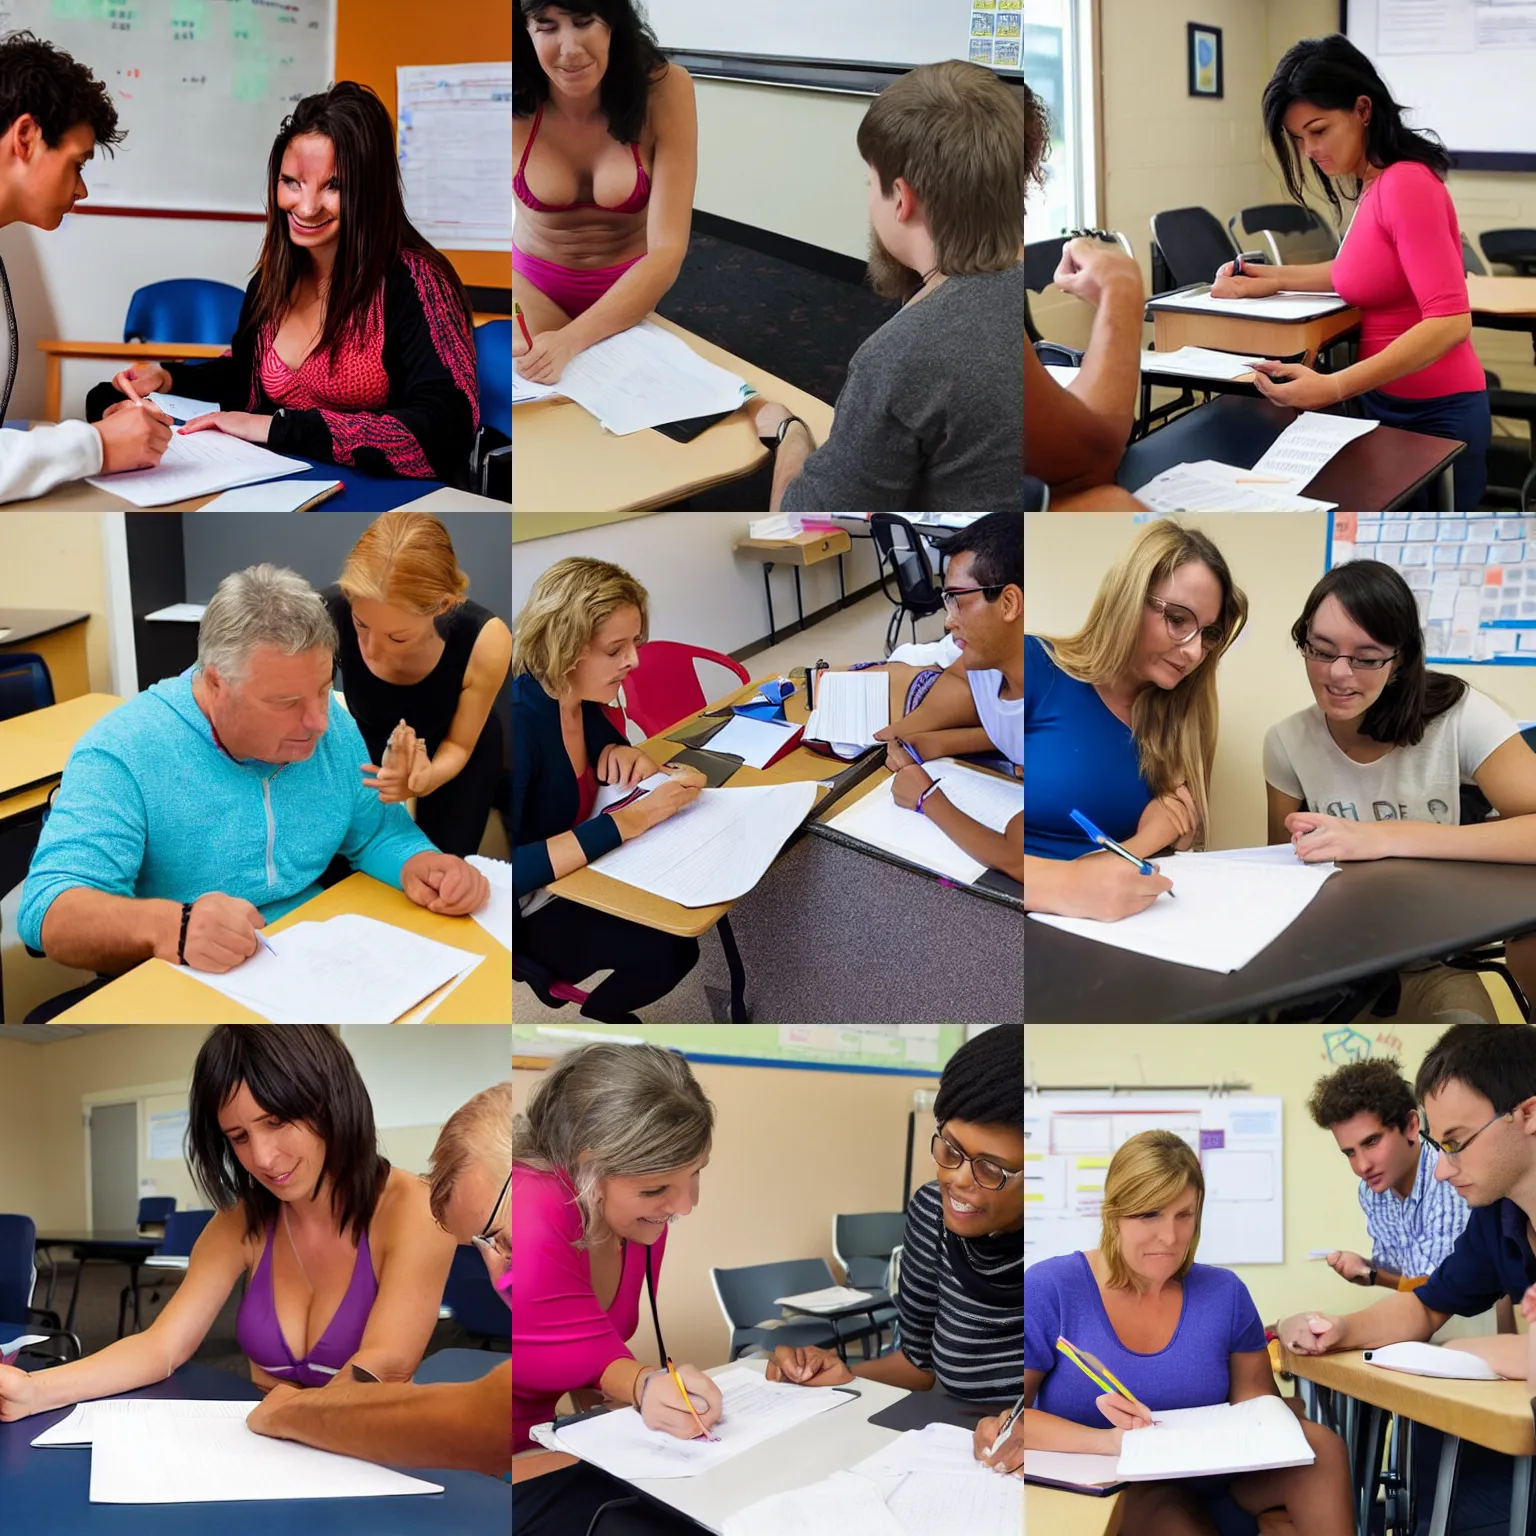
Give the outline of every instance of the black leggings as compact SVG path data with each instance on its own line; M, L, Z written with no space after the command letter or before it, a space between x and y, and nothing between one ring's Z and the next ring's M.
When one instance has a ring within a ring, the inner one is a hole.
M639 1022L634 1011L669 994L699 961L698 940L671 935L558 897L528 917L515 919L514 950L548 969L554 980L574 984L595 971L612 967L612 974L593 991L581 1011L585 1017L606 1022Z
M701 1528L685 1517L671 1515L655 1504L640 1498L632 1487L582 1463L513 1485L513 1536L589 1536L624 1536L696 1536ZM598 1511L613 1501L621 1502L598 1515Z

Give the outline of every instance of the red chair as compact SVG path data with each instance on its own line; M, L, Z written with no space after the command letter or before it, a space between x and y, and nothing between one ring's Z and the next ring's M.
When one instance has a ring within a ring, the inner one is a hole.
M694 667L695 659L712 662L733 672L743 685L751 681L747 670L732 658L713 650L668 640L651 640L639 649L639 665L624 679L623 690L625 715L638 725L646 738L661 734L708 703Z

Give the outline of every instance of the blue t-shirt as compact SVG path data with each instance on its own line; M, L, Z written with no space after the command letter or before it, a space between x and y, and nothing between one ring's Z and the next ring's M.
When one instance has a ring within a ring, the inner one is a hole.
M1110 1427L1095 1403L1102 1390L1055 1348L1058 1336L1099 1358L1120 1381L1154 1411L1210 1406L1229 1401L1231 1354L1265 1349L1264 1330L1246 1285L1229 1270L1195 1263L1184 1278L1181 1314L1172 1338L1161 1351L1148 1354L1127 1350L1112 1328L1086 1256L1080 1251L1034 1263L1025 1271L1025 1369L1046 1372L1033 1407L1094 1429Z
M1093 846L1069 813L1077 808L1112 839L1123 841L1133 835L1152 794L1140 772L1138 749L1130 728L1109 710L1092 686L1073 679L1056 665L1047 646L1037 637L1026 634L1024 687L1025 783L1025 854L1067 860L1092 851Z

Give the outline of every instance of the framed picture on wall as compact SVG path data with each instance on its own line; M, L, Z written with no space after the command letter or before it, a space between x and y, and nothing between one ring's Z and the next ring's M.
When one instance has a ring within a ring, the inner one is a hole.
M1188 48L1188 94L1197 97L1222 98L1224 94L1222 28L1191 22L1187 26Z

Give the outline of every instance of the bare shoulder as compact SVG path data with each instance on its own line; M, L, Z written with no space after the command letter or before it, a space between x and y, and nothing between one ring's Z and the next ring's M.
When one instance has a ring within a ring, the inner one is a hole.
M428 1184L415 1173L396 1167L391 1170L375 1211L372 1230L387 1244L402 1241L413 1241L423 1228L436 1227L430 1209Z
M466 672L466 683L490 680L498 689L511 665L512 639L510 629L502 619L494 616L484 624L472 648Z
M652 87L649 112L652 125L658 134L677 129L695 120L695 91L693 77L680 65L671 62L666 72L655 81Z

